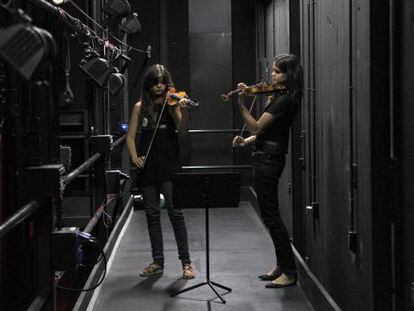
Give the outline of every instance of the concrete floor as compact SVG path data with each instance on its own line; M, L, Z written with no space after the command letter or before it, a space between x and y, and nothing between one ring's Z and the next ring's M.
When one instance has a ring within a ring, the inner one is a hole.
M163 275L150 278L143 278L138 275L143 267L152 261L144 211L135 211L117 250L105 280L95 298L88 309L96 311L104 310L109 311L113 310L122 311L133 310L154 311L165 310L196 311L207 310L268 311L293 310L298 311L313 310L299 285L282 289L268 289L264 287L265 282L259 280L257 276L272 267L274 253L271 241L250 203L241 201L239 208L216 208L210 210L210 270L211 280L231 288L232 292L224 295L227 304L222 303L208 286L203 286L172 298L168 295L183 288L205 281L205 214L203 209L190 209L185 211L192 260L197 273L196 280L180 280L181 270L172 229L166 213L163 213L162 220L164 237L165 269ZM225 293L223 289L218 289L218 293Z

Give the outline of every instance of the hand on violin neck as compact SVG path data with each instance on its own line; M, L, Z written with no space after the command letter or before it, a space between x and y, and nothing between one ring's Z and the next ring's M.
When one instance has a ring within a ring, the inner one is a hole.
M176 114L180 114L183 112L188 110L189 106L186 99L181 99L183 100L177 101L175 105L168 105L168 109L169 113L173 116Z
M247 87L247 85L245 83L241 82L242 83L238 83L237 88L239 90L242 92L244 92L244 91Z
M188 109L190 107L189 100L186 98L182 98L182 99L178 101L178 105L180 108L181 109Z
M239 105L243 106L244 107L245 102L246 104L247 97L248 97L246 93L247 85L244 83L238 83L237 88L239 90L238 94L239 102L238 100Z

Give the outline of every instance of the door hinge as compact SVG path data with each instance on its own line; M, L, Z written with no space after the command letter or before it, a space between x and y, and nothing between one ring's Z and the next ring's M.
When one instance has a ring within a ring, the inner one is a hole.
M357 165L356 163L352 163L351 168L351 185L352 189L356 189L357 187Z
M315 202L313 202L308 205L306 205L306 214L308 214L312 213L314 219L319 219L319 203Z
M288 188L288 194L291 195L292 193L293 185L290 181L287 186Z
M348 232L348 244L349 250L356 254L357 250L357 232L354 230L352 230Z

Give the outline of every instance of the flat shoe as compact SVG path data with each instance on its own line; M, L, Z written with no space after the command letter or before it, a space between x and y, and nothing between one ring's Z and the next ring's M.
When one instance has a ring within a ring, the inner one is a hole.
M283 273L279 271L278 271L275 273L270 275L266 274L260 275L257 277L261 280L266 281L271 281L276 279Z
M265 285L266 288L282 288L296 285L297 281L297 276L289 276L283 273L282 273L280 277L279 277L275 280L266 284Z
M277 267L274 273L270 274L263 274L258 276L259 279L265 281L271 281L277 279L282 273L281 269L278 267Z
M295 286L296 284L296 279L293 283L287 284L279 284L270 282L266 284L265 285L266 288L283 288L291 286Z

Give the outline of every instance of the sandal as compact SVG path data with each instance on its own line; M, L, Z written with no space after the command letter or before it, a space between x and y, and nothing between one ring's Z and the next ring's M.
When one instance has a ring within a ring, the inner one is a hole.
M186 263L184 264L183 265L183 270L182 279L194 279L195 277L195 273L191 264L190 263Z
M146 266L140 274L141 275L139 276L146 277L158 274L163 273L163 266L159 265L155 263L151 263L147 267Z

